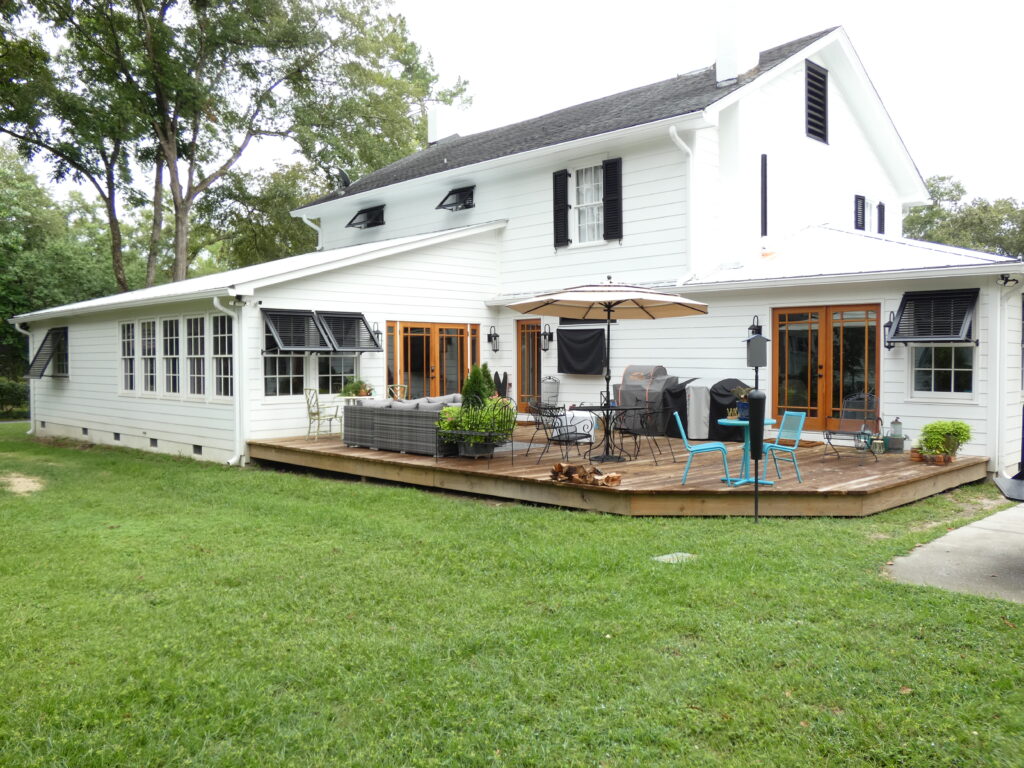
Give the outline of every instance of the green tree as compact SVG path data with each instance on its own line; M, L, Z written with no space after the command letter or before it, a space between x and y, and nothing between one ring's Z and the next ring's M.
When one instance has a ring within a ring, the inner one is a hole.
M117 288L105 264L109 242L109 234L95 205L87 203L80 197L65 204L56 203L13 150L0 146L0 318L4 321L14 315L109 294ZM12 378L23 375L26 358L26 339L7 322L0 322L0 375Z
M933 203L912 210L903 220L904 237L1011 256L1024 259L1024 207L1011 198L990 201L978 198L965 202L966 192L962 184L950 176L934 176L925 181Z
M75 0L9 0L1 5L5 24L0 56L18 63L14 88L0 88L0 101L8 102L3 124L49 126L49 118L65 116L44 99L33 112L33 94L71 89L89 109L79 106L82 119L65 121L68 137L83 134L114 167L107 175L115 185L132 181L124 157L148 164L164 176L174 213L173 280L185 278L189 259L190 218L196 202L233 168L249 147L264 137L291 139L315 166L337 176L342 169L355 176L410 153L423 142L425 104L432 100L450 102L462 94L465 84L438 92L431 62L408 37L404 19L382 13L383 0L109 0L103 3L82 3ZM37 149L51 154L58 171L70 162L60 143L28 143L21 146L26 153ZM161 183L153 186L154 232L159 230Z
M240 267L274 260L315 250L317 246L316 232L301 220L291 216L290 211L327 192L328 188L315 171L303 162L277 169L270 173L232 171L197 206L193 240L212 250L216 242L215 263L223 269Z

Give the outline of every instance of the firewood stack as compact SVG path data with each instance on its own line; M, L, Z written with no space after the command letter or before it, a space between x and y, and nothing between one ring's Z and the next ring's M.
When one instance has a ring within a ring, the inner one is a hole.
M553 465L551 472L551 479L557 482L565 482L577 484L610 487L620 486L621 482L621 473L604 473L594 465L578 465L559 462Z

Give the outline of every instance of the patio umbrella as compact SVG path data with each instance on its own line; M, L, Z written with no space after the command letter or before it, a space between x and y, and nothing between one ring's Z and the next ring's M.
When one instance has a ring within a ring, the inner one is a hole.
M605 375L605 400L610 403L610 340L612 319L652 319L707 314L708 308L706 304L679 296L663 293L639 286L612 283L609 275L609 283L578 286L514 302L506 306L521 313L598 321L604 320L606 324Z

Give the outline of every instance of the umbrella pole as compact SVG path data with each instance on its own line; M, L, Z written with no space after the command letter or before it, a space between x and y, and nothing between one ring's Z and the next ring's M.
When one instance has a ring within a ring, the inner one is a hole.
M605 395L605 402L611 405L610 392L610 344L611 322L612 307L610 304L605 306L606 312L606 343L605 362L604 369L606 386Z

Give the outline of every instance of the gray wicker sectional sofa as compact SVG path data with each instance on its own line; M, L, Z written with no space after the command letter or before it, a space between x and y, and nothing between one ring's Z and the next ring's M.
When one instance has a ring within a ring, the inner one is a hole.
M343 441L348 446L437 456L454 455L457 449L455 445L438 440L436 424L443 407L460 404L461 397L458 393L441 397L429 397L412 400L359 400L357 404L344 406Z

